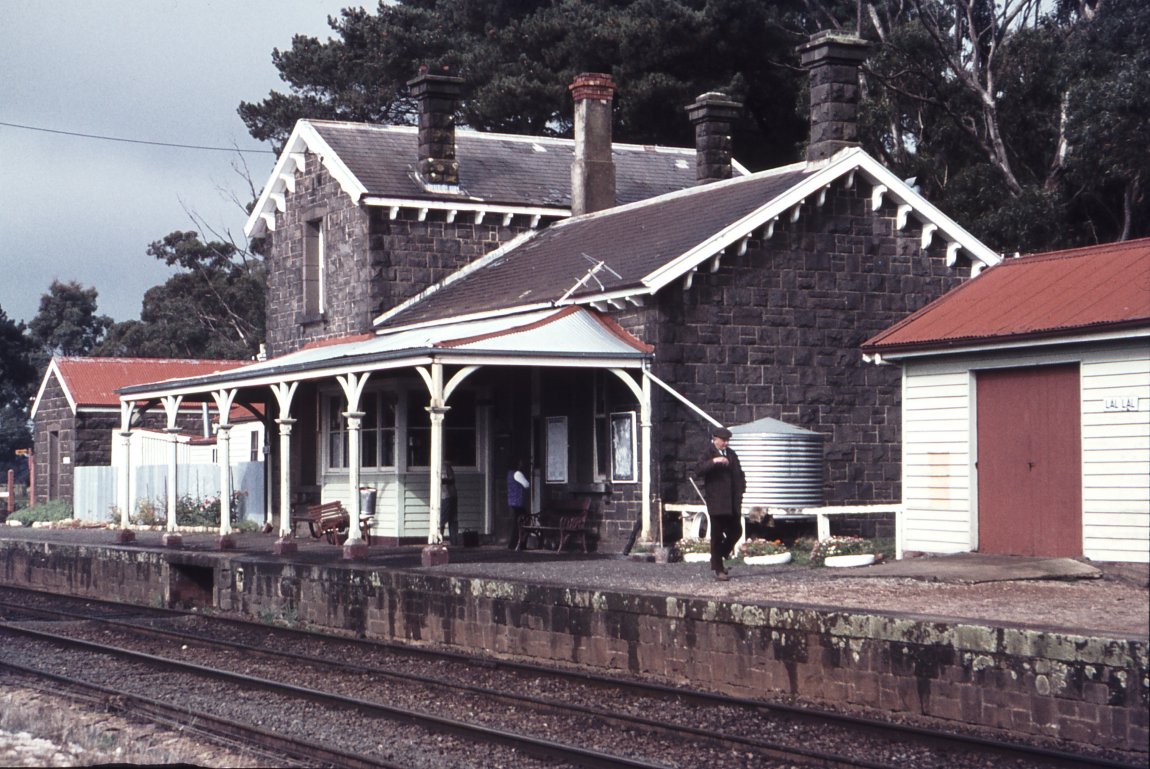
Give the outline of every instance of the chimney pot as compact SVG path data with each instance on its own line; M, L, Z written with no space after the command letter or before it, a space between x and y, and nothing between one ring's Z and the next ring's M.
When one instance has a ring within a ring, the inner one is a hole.
M822 160L831 156L843 148L858 146L859 69L868 54L869 45L860 38L832 31L825 31L812 37L809 42L798 48L802 65L808 69L810 89L810 135L806 156L808 161Z
M696 137L696 157L697 183L706 183L732 177L732 147L730 135L732 123L741 115L743 105L721 93L709 92L701 95L687 109L689 119L695 127Z
M572 214L579 215L610 208L615 205L615 170L612 154L612 104L615 85L611 75L602 73L583 73L576 76L569 88L574 100L574 161L571 167L572 180L571 201Z
M462 78L428 74L425 66L420 68L420 74L408 82L410 93L420 103L418 137L418 170L421 177L428 183L440 185L458 186L459 180L455 138L455 110L463 82Z

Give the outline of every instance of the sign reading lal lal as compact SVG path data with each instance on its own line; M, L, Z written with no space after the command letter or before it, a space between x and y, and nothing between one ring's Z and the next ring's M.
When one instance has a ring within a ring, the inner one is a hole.
M1103 410L1106 412L1135 412L1139 410L1139 395L1131 393L1123 393L1103 398Z

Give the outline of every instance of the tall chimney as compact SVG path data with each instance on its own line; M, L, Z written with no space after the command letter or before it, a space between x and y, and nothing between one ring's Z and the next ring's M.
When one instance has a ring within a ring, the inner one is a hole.
M810 136L806 155L807 161L824 160L843 148L858 146L859 69L867 54L868 44L857 37L831 31L824 31L812 37L811 41L798 48L802 65L809 70L810 98Z
M612 156L612 103L615 87L611 74L584 73L576 76L569 88L574 98L574 120L575 158L571 168L572 187L571 194L571 208L574 216L610 208L615 205L615 169Z
M695 126L697 161L696 159L697 183L701 184L730 178L732 174L732 144L730 134L733 121L739 117L743 105L730 99L722 93L708 92L699 96L696 102L687 107L689 120Z
M408 82L411 95L420 103L418 137L418 172L426 184L458 186L459 179L455 140L455 109L463 82L462 78L440 75L434 75L423 72Z

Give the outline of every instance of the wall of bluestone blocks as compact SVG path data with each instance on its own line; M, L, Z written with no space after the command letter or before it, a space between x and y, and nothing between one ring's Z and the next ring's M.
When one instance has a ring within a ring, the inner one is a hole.
M364 568L257 562L231 568L243 574L243 590L218 584L220 604L250 616L277 615L375 638L446 645L545 662L563 662L704 687L751 698L785 695L812 701L961 722L1097 745L1145 752L1150 731L1147 706L1148 651L1146 638L1094 638L1052 631L1008 628L979 623L950 623L909 616L826 612L800 606L739 604L700 599L648 596Z
M968 279L971 264L963 258L948 268L941 238L923 253L919 224L897 230L894 204L872 211L870 187L858 178L850 189L840 182L831 187L822 206L804 203L796 223L780 217L770 238L758 230L741 256L732 248L713 273L703 264L687 289L680 282L665 288L645 307L618 313L614 318L656 349L653 373L725 425L740 425L768 416L824 435L824 499L826 504L861 504L900 501L900 369L863 362L859 344ZM654 455L656 489L667 502L696 500L687 480L689 469L708 441L710 424L660 389L655 389Z
M572 663L604 671L621 671L669 683L680 682L750 698L792 696L802 700L979 725L1110 748L1146 752L1150 731L1148 700L1150 654L1146 637L1093 637L1052 630L1000 627L979 622L956 622L893 614L830 612L800 606L736 603L694 598L639 595L375 568L363 564L311 565L229 553L193 553L9 539L0 541L0 583L143 605L162 605L176 600L182 571L212 567L215 607L257 619L275 616L317 629L348 632L374 639L436 644L538 661Z
M276 229L270 233L271 246L267 261L267 343L269 356L279 356L313 342L370 332L374 318L528 229L528 217L517 217L505 225L501 217L493 216L477 223L473 213L463 213L448 222L448 212L402 209L392 218L390 209L362 207L352 200L313 155L308 154L304 173L296 173L295 191L287 194L285 210L276 214ZM323 217L325 238L325 312L321 318L304 317L302 282L305 223Z

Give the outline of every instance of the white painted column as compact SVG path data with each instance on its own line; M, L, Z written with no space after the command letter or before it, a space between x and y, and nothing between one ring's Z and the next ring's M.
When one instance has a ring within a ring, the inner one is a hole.
M220 526L219 533L221 538L229 536L232 532L231 513L230 509L232 496L232 478L230 458L230 435L231 425L225 424L219 424L217 432L217 449L220 478Z
M365 414L359 408L362 394L370 373L365 372L361 374L350 373L337 377L348 403L348 410L342 414L347 421L348 437L348 448L349 482L351 494L351 508L349 512L349 536L344 545L344 557L359 557L367 551L360 528L360 521L362 510L359 487L360 487L362 450L361 437L362 419Z
M641 442L642 442L640 475L642 500L642 540L648 542L652 541L658 528L653 520L651 471L652 441L652 395L650 379L646 376L641 377L642 394L640 405ZM648 368L648 364L644 363L644 371Z
M167 396L162 399L162 403L165 410L167 427L165 429L170 441L170 448L168 464L167 507L167 517L166 534L164 538L165 545L177 545L181 543L181 538L177 531L176 511L178 498L177 487L178 455L178 437L179 429L177 425L178 412L182 401L182 396Z
M291 504L290 465L291 440L292 428L297 420L290 418L280 418L275 421L279 426L279 503L280 525L279 530L281 538L288 539L291 534Z
M366 412L358 411L349 411L342 414L347 420L348 444L349 483L351 494L351 506L347 546L361 544L363 540L359 525L362 510L360 494L362 449L361 438L362 419Z
M441 510L443 427L443 422L447 410L444 405L443 394L443 365L436 360L431 366L431 376L428 384L430 392L430 404L427 409L430 417L429 475L429 531L427 540L429 544L439 544L443 541L440 530Z
M130 532L130 516L132 504L131 483L131 467L132 463L131 448L131 422L135 407L135 403L128 401L121 401L121 429L120 433L122 444L122 465L119 470L118 477L117 502L120 513L121 541L127 541L131 539Z
M270 387L276 399L279 413L276 422L279 426L279 479L280 499L279 503L280 517L280 530L281 543L286 542L291 536L291 442L292 427L296 421L291 415L291 404L299 382L279 382ZM269 484L269 497L271 488Z
M221 390L213 392L213 398L216 404L218 413L217 444L217 455L220 477L220 524L219 533L222 545L231 543L225 538L230 537L232 530L231 515L232 487L232 478L230 456L230 413L237 391L233 390Z

